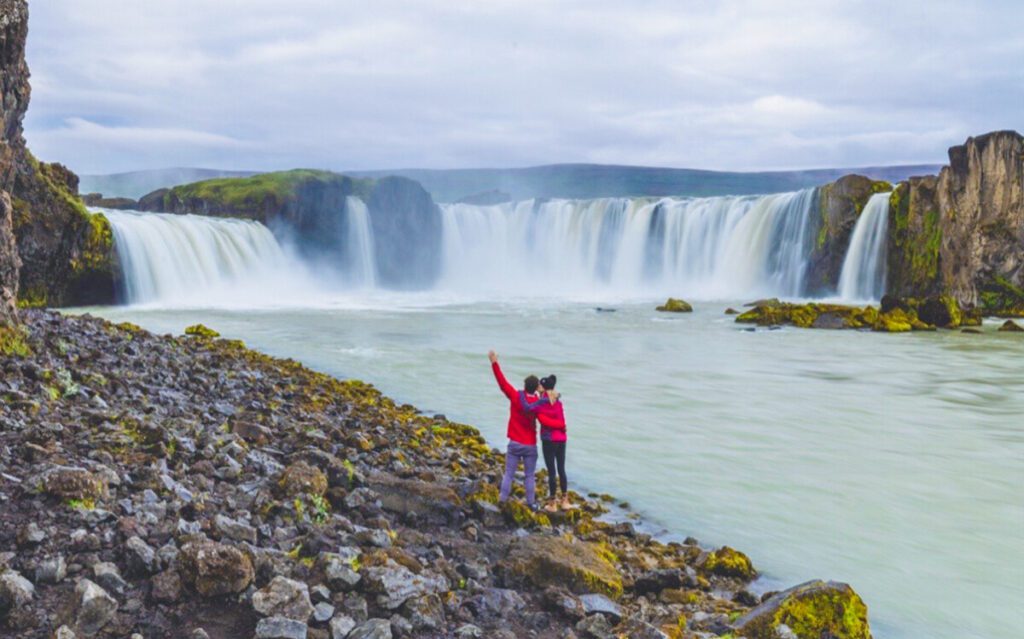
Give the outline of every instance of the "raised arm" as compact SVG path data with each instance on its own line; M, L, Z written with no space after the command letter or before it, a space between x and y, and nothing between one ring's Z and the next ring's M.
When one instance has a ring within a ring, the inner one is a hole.
M510 400L515 400L517 396L517 391L506 379L499 365L497 355L494 351L490 351L488 355L491 362L493 373L500 389Z

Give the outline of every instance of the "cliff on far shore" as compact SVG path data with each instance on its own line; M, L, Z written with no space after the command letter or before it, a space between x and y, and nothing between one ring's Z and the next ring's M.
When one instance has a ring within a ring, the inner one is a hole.
M347 256L349 243L350 196L358 198L365 204L373 226L373 246L379 284L393 288L426 288L434 282L440 271L442 254L441 240L442 230L440 210L425 190L415 181L400 177L356 178L326 171L299 169L240 178L219 178L155 191L142 197L137 206L140 210L247 218L260 221L276 231L296 241L297 248L307 257L326 265Z

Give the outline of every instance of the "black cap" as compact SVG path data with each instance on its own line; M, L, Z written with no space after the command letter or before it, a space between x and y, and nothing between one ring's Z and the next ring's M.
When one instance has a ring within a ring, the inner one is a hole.
M546 390L550 390L554 389L557 381L557 378L555 374L552 374L548 376L541 379L540 382L541 386Z

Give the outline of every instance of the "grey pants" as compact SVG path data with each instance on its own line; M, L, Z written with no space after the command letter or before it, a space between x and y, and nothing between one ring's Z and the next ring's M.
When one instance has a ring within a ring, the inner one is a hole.
M535 491L535 471L538 457L537 446L524 445L510 440L506 454L506 466L500 489L500 501L504 502L508 499L511 489L514 476L520 462L523 464L525 477L524 482L527 502L530 506L534 506L536 502Z

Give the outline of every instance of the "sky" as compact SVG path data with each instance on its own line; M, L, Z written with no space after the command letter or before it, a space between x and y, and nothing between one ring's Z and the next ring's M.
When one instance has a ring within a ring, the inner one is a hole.
M30 0L29 62L34 90L25 128L29 145L40 159L62 162L84 174L183 166L255 170L298 168L351 169L510 167L569 162L642 165L729 170L768 170L945 162L947 147L996 128L1024 130L1024 3L929 0L925 2L814 1L476 0L350 2L331 0Z

